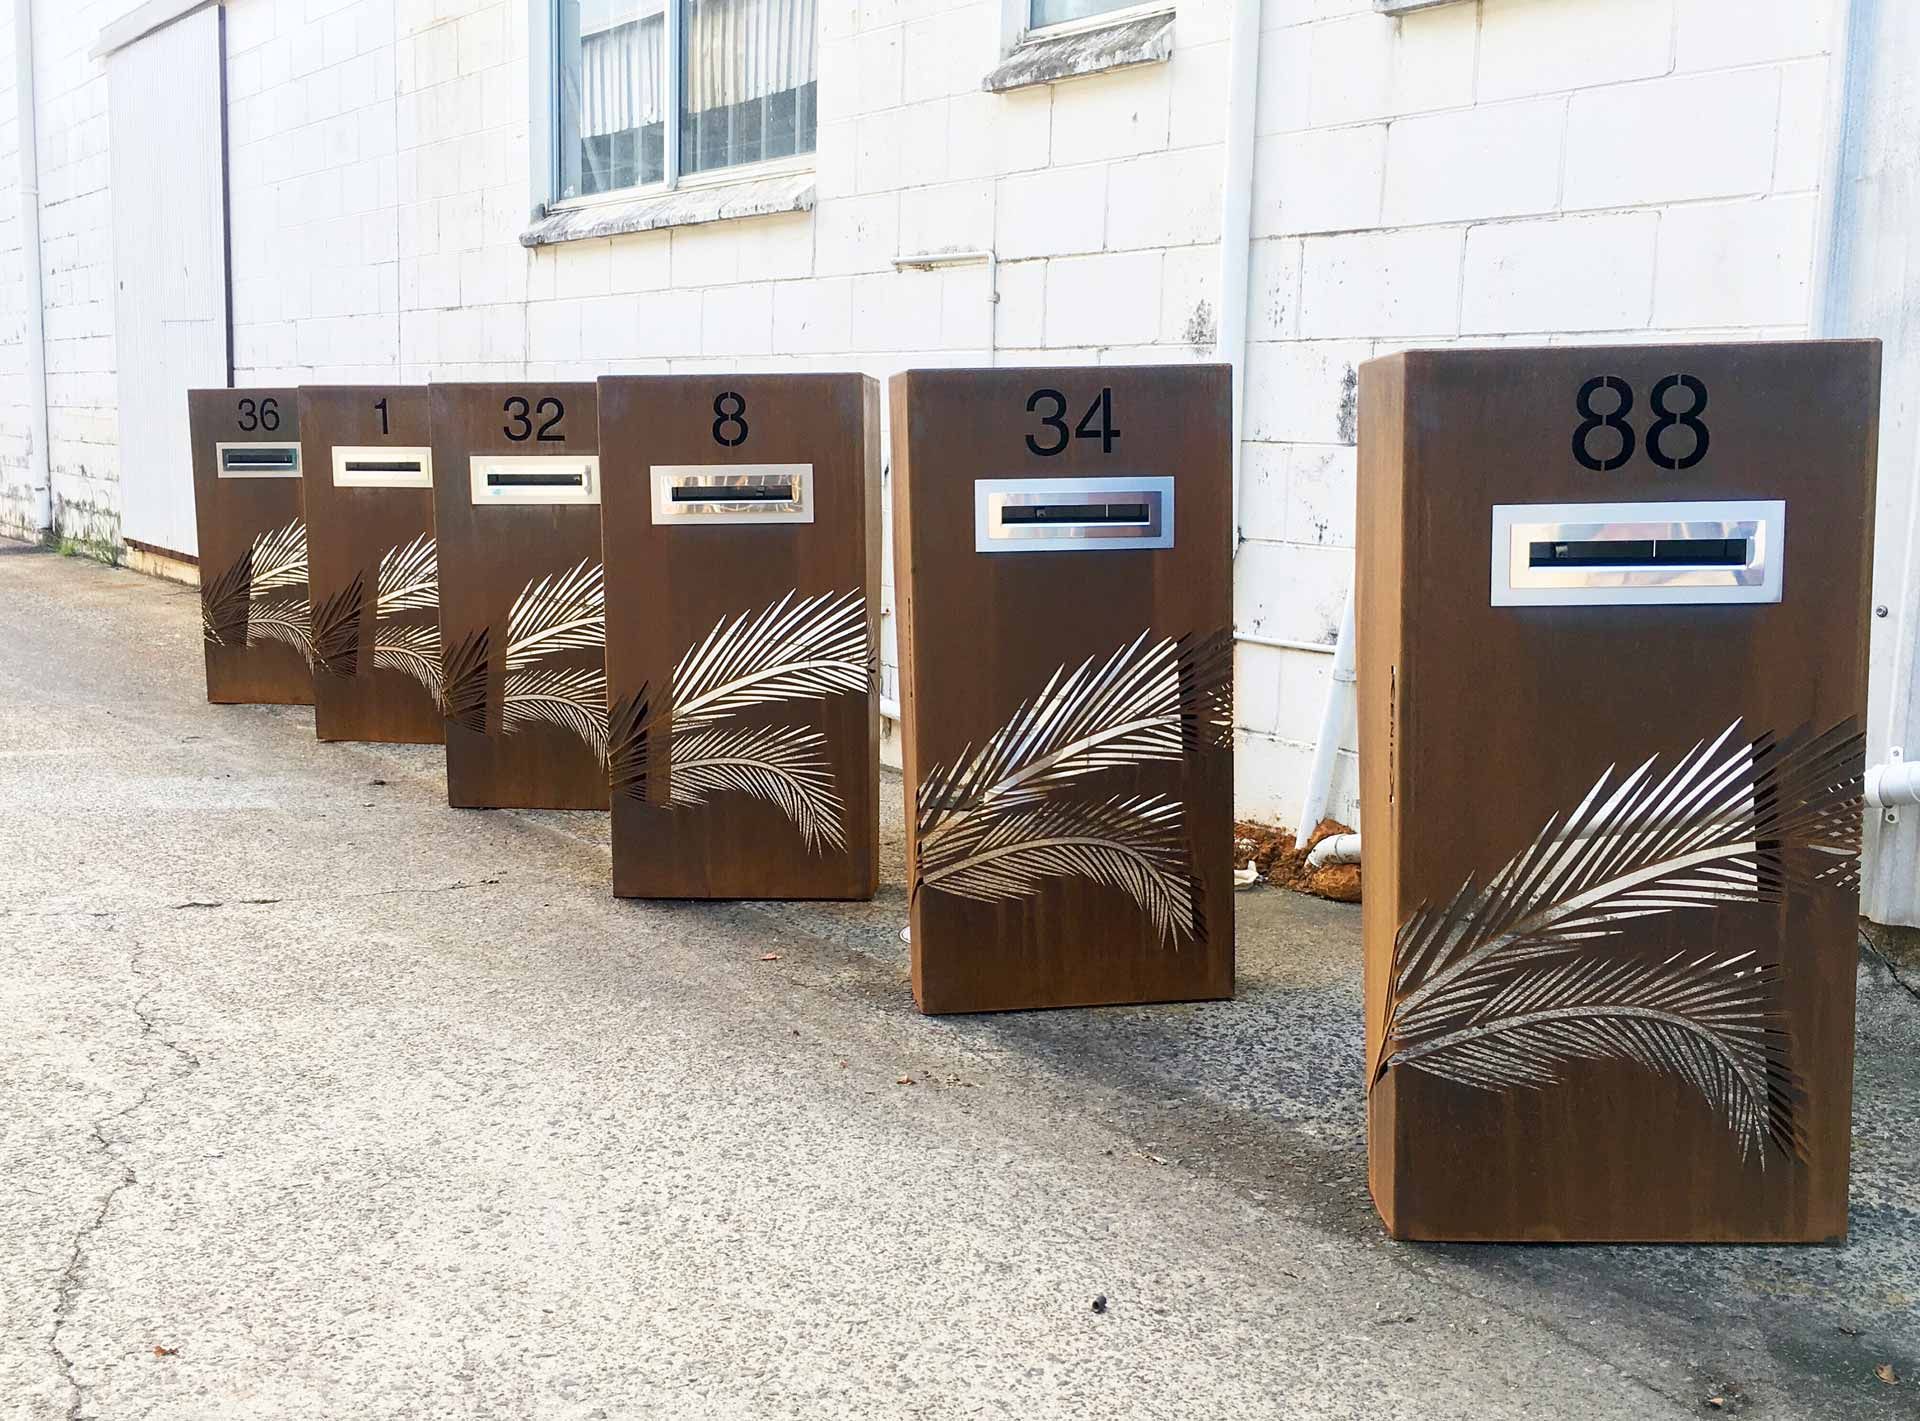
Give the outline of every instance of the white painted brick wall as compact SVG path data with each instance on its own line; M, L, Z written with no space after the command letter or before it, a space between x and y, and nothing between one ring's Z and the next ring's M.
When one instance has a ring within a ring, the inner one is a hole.
M1114 362L1206 358L1219 322L1218 244L1230 3L1180 0L1172 61L998 95L978 87L1001 50L998 0L822 0L815 210L528 250L528 0L228 0L235 344L242 382L591 376L606 371L859 368L880 377L913 364ZM1466 0L1391 20L1363 0L1265 0L1261 25L1248 327L1242 545L1234 574L1241 629L1287 642L1331 643L1352 565L1356 367L1404 345L1791 335L1805 330L1824 133L1832 0ZM131 0L38 6L43 204L55 481L74 532L113 528L118 504L104 66L85 51ZM1247 644L1238 651L1241 810L1270 818L1291 815L1303 785L1330 659L1312 652ZM21 369L19 260L10 89L0 88L0 372ZM7 494L25 463L26 412L12 380L0 396L0 522L22 517ZM989 247L997 253L997 301L985 265L897 272L900 256ZM1353 820L1351 756L1336 783L1335 812Z

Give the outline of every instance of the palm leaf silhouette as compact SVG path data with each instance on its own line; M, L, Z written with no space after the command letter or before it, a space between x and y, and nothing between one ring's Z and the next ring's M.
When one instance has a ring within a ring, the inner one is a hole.
M261 639L280 641L294 648L311 667L314 659L314 648L309 625L310 611L306 597L302 595L250 606L247 622L247 645L254 645Z
M535 722L554 723L572 731L605 763L607 736L606 681L602 670L590 668L559 668L539 671L511 673L506 678L502 706L502 731L508 735Z
M1148 631L1100 661L1090 657L1075 668L1059 667L1037 696L1023 704L971 759L964 753L951 767L935 767L923 780L918 797L918 829L923 851L943 836L961 831L979 815L1012 810L1043 799L1065 784L1109 768L1181 760L1200 746L1222 745L1231 735L1231 642L1224 634L1152 640Z
M797 826L808 849L844 849L843 804L835 792L832 770L825 757L826 737L820 731L789 727L770 728L711 728L675 737L672 743L669 805L677 806L702 805L716 792L744 793L773 803Z
M203 584L201 591L204 639L215 645L237 647L245 645L252 563L252 553L250 549L210 583Z
M649 715L648 688L644 683L637 693L621 699L610 711L608 761L611 791L644 802L649 768L649 743L655 725Z
M410 542L391 549L382 556L379 566L376 617L385 618L404 610L435 610L438 605L437 558L436 542L431 534L421 534Z
M530 582L510 608L504 664L508 672L522 671L544 656L568 649L605 649L603 565L588 558L569 570Z
M357 573L348 586L324 601L313 611L313 649L316 666L329 674L345 677L353 676L357 671L360 637L360 624L364 590L361 576Z
M250 590L255 595L269 591L293 587L304 587L308 578L308 562L306 529L303 521L296 520L282 528L259 534L254 541L251 554Z
M375 668L397 670L417 680L438 702L441 694L440 649L437 625L429 624L403 624L381 623L375 627L372 663Z
M1078 876L1124 891L1150 916L1161 939L1177 945L1179 938L1201 936L1196 897L1188 871L1180 802L1164 796L1116 796L1103 801L1051 798L978 821L971 831L949 835L920 851L917 884L985 902L1031 897L1051 877Z
M1621 938L1633 919L1736 902L1776 902L1787 886L1850 885L1859 873L1863 739L1851 719L1813 737L1803 732L1783 748L1769 734L1751 742L1738 738L1738 720L1711 741L1702 740L1660 774L1656 755L1617 782L1610 767L1569 816L1554 819L1482 889L1470 878L1443 908L1418 910L1396 934L1392 986L1376 1079L1384 1070L1388 1046L1454 1030L1506 987L1508 975L1527 964Z
M795 600L794 592L758 614L742 613L731 621L723 617L710 634L683 656L673 671L670 687L672 728L686 730L715 722L750 706L821 697L838 692L868 692L874 673L874 659L868 628L864 594L856 590Z
M441 666L438 698L445 717L473 733L486 734L486 711L489 665L489 630L484 627L467 635L446 656Z
M1779 970L1746 954L1730 957L1677 955L1655 963L1582 956L1517 975L1458 1026L1402 1047L1386 1060L1386 1069L1404 1065L1479 1090L1537 1089L1561 1083L1566 1066L1582 1061L1624 1060L1683 1082L1697 1091L1736 1137L1744 1160L1757 1155L1764 1167L1768 1142L1792 1158L1804 1158L1805 1140L1795 1114L1801 1085L1787 1063L1788 1040L1769 1002Z

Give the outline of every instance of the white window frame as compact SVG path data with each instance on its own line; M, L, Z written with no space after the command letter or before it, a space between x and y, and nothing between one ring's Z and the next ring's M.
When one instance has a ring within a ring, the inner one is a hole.
M1099 30L1151 17L1174 13L1174 0L1148 0L1119 7L1093 15L1039 27L1031 25L1033 0L1003 0L1003 33L1009 37L1007 52L1021 44Z
M678 190L712 188L815 170L816 151L684 174L680 170L680 155L683 18L680 0L665 0L666 54L671 70L665 77L668 100L664 126L663 177L658 181L568 198L559 195L561 125L558 118L561 99L557 15L560 0L531 0L529 47L531 89L529 138L532 161L532 203L535 216L661 195Z

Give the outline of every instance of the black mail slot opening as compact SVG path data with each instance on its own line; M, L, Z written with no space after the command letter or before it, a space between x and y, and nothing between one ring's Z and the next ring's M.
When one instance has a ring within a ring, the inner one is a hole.
M373 473L411 473L416 474L421 472L421 463L417 460L398 460L380 461L346 460L345 467L346 472Z
M230 469L291 469L297 466L297 451L291 447L250 449L244 448L230 448L222 451L223 466Z
M486 476L488 487L583 487L585 482L585 474L579 471L567 473L489 471Z
M791 483L730 486L704 485L674 485L669 496L674 503L724 503L755 504L791 502L795 499L795 490Z
M1530 566L1537 568L1592 568L1745 567L1749 560L1749 540L1742 538L1665 538L1661 539L1567 540L1534 541L1530 543Z
M1145 525L1149 523L1150 509L1146 502L1091 502L1085 503L1031 504L1007 504L1002 507L1001 520L1004 525L1052 525L1056 524Z

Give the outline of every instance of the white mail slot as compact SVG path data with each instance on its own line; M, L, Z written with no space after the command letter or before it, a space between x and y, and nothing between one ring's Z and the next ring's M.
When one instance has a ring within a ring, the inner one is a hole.
M332 451L334 486L344 487L432 488L432 452L427 446L335 446Z
M221 478L299 478L301 471L298 444L261 442L228 442L216 444L217 476Z
M652 523L723 523L742 524L813 523L813 466L809 464L650 465Z
M1739 604L1778 603L1782 598L1786 504L1778 500L1496 505L1492 510L1491 606Z
M470 459L471 493L473 504L599 504L599 461L597 456L522 455L477 455Z

